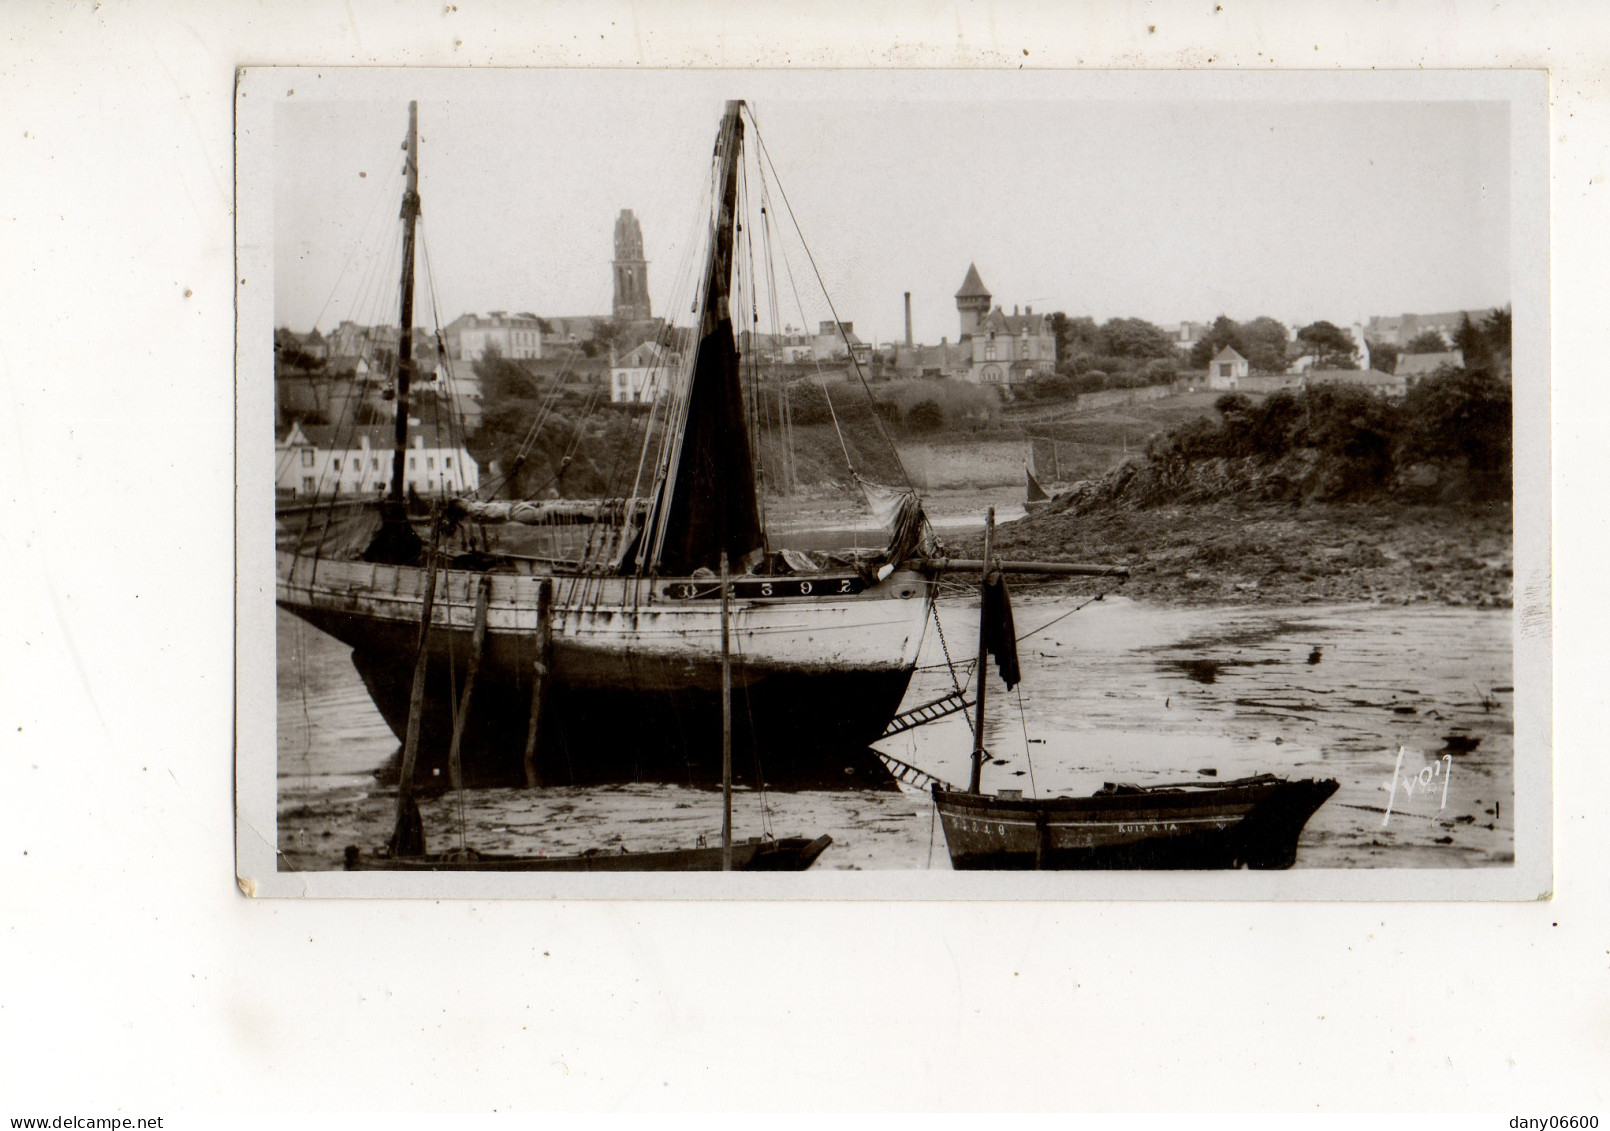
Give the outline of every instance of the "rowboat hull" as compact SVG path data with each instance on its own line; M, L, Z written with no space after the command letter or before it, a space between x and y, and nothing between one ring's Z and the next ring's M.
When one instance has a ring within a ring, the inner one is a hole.
M718 588L708 579L643 580L612 577L548 577L553 587L551 676L540 718L537 770L544 783L655 780L702 783L720 780L720 604ZM870 588L852 574L739 582L756 596L732 600L734 768L737 780L800 785L859 784L882 769L866 750L896 713L910 681L927 618L933 586L919 574L900 571ZM455 689L461 690L471 645L477 594L483 575L492 577L486 636L461 746L467 786L520 783L537 653L537 575L447 570L438 573L428 653L418 777L441 777L452 730ZM353 648L353 661L378 709L400 740L406 732L426 570L358 562L323 562L281 553L278 604Z
M1297 840L1310 817L1338 789L1335 780L1288 780L1264 776L1203 787L1160 787L1101 793L1085 798L1021 799L951 791L936 785L932 790L955 869L1062 870L1290 868L1295 862Z
M657 852L631 853L602 851L567 857L515 856L492 856L473 853L394 858L381 855L364 855L355 847L347 848L344 870L430 872L457 871L490 872L633 872L656 871L722 871L724 849L707 847ZM794 837L768 841L750 841L734 844L731 849L732 871L803 871L809 868L833 841L826 835L813 839Z

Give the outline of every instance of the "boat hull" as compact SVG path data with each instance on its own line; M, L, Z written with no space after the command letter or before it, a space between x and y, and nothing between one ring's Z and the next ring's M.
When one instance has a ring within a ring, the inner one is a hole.
M1064 870L1290 868L1295 862L1297 840L1310 817L1337 789L1336 781L1258 778L1202 788L1158 789L1098 794L1087 798L1019 799L932 789L954 867L959 870Z
M513 856L487 856L476 853L394 858L381 855L364 856L355 846L346 850L345 871L378 871L569 872L723 871L723 848L713 847L640 853L602 851L567 857ZM732 871L803 871L809 868L833 841L826 835L813 839L793 837L769 841L753 840L732 845L731 851Z
M646 580L558 576L553 584L551 672L540 715L536 767L540 782L558 784L645 780L703 783L721 780L720 602L709 579ZM881 734L906 693L926 622L932 586L917 574L898 574L871 588L837 576L816 578L812 589L854 588L846 594L801 595L797 578L789 595L732 601L734 775L740 781L818 786L867 784L887 776L867 747ZM400 740L406 733L425 578L418 568L292 558L281 563L279 605L353 648L353 662L377 708ZM536 592L540 576L493 574L484 645L461 745L466 786L522 783L537 653ZM468 665L480 573L450 570L439 573L429 641L417 778L444 780L456 702Z

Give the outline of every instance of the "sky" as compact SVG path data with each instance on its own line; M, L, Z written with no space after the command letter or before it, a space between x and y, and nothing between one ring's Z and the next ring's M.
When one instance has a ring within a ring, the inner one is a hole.
M867 341L903 336L902 292L911 290L915 339L932 343L959 333L954 294L974 262L998 304L1106 318L1131 315L1171 327L1186 319L1274 317L1289 324L1502 305L1510 301L1510 115L1504 102L1269 98L1267 83L1251 97L1146 97L1147 88L1064 93L1043 81L1028 86L858 76L740 73L530 75L468 81L440 72L402 86L289 96L277 107L272 141L276 323L297 328L394 319L400 170L409 96L419 99L425 277L443 325L464 311L527 310L544 315L608 314L614 217L631 207L642 223L654 312L683 320L702 245L712 146L725 97L748 98L777 177L838 312ZM828 317L797 238L774 238L804 298L780 285L778 324ZM431 298L421 290L416 323L430 324ZM776 195L770 223L787 227Z

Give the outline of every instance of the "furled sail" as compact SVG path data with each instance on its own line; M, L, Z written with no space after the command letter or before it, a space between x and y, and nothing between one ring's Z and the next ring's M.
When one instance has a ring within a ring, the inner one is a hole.
M672 461L658 526L660 544L653 565L660 574L688 575L699 569L716 570L724 550L730 562L739 563L765 547L729 300L735 229L738 157L742 140L741 101L729 101L717 140L716 159L720 171L716 220L703 291L704 301L696 359L683 411L680 441Z
M481 501L470 499L453 499L448 504L448 517L492 524L510 523L530 525L587 524L623 525L630 519L640 518L644 503L641 499L617 499Z

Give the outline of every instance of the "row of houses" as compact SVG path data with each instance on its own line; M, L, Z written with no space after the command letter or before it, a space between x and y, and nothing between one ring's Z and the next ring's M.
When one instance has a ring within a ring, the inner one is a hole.
M1282 374L1252 374L1247 359L1231 347L1225 345L1213 358L1208 371L1207 384L1211 390L1266 393L1324 383L1340 383L1364 387L1381 396L1401 398L1414 383L1447 368L1463 368L1463 351L1453 350L1434 353L1400 355L1391 374L1377 370L1366 364L1357 369L1324 369L1315 365L1295 366Z
M391 426L352 426L308 425L296 420L276 438L276 491L281 498L302 500L319 498L377 496L390 492L394 460L394 441ZM410 443L405 456L404 491L410 495L430 496L453 495L479 488L479 466L462 442L451 439L445 431L419 420L410 420Z

